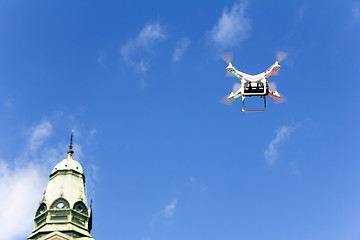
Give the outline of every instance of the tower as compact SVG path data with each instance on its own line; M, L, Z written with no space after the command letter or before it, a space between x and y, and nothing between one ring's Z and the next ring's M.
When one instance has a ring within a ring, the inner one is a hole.
M34 230L28 240L32 239L41 240L96 240L89 235L92 227L92 217L91 206L89 209L86 204L85 185L85 177L80 163L73 159L72 156L74 152L72 149L72 136L71 134L70 148L68 151L68 157L56 165L49 177L49 182L44 196L36 212L34 220L35 222Z

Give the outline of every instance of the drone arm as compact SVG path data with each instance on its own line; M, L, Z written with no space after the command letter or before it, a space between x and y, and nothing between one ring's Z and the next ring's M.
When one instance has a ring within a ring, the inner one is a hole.
M243 77L242 75L244 75L233 66L232 65L230 62L229 65L226 69L230 74L232 74L241 80Z
M273 92L273 91L269 89L269 91L267 95L271 97L275 100L278 100L282 97L281 96L277 91Z
M272 65L269 69L264 72L265 76L266 79L270 77L273 74L281 69L281 68L277 61L276 60L275 64Z
M276 72L275 70L270 70L270 69L266 71L265 74L265 78L269 78L272 74Z

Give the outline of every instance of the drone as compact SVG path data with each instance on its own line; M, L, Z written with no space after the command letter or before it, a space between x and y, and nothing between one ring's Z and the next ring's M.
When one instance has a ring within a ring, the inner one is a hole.
M265 72L255 75L251 75L238 71L231 63L232 55L231 53L223 54L222 57L228 64L226 69L230 76L234 75L236 77L240 79L241 83L235 83L233 86L233 91L221 101L226 104L230 104L234 101L241 96L242 98L242 112L266 112L266 96L270 96L279 103L282 103L286 101L286 98L282 95L280 95L276 89L276 83L268 83L267 79L272 75L281 69L279 62L286 58L288 54L285 52L278 52L276 62L269 68ZM245 110L245 98L253 96L258 96L264 100L264 108L256 110Z

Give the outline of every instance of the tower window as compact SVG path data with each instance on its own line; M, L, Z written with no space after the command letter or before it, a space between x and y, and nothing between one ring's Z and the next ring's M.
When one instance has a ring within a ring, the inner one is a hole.
M37 213L36 211L36 216L37 216L43 213L47 210L47 207L45 203L41 203L39 207L38 208Z
M51 204L50 210L51 209L63 209L70 208L69 202L65 199L66 198L61 197L57 199Z
M73 207L74 210L83 214L88 215L87 211L87 207L86 206L82 201L79 201L75 203Z

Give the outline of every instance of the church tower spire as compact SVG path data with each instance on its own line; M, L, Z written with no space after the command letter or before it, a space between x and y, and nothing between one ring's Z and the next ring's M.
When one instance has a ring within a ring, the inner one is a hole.
M72 130L71 137L70 136L70 141L69 150L67 151L68 155L68 159L71 159L74 152L72 149L73 148L72 143L73 145L73 136L74 130Z
M31 235L28 239L47 240L74 240L78 239L85 240L94 240L90 234L92 222L92 211L87 206L85 191L85 177L80 163L73 159L72 156L74 154L73 147L73 131L70 138L70 144L68 152L68 157L56 165L50 174L49 181L44 197L37 210L34 218L35 224L34 229Z

